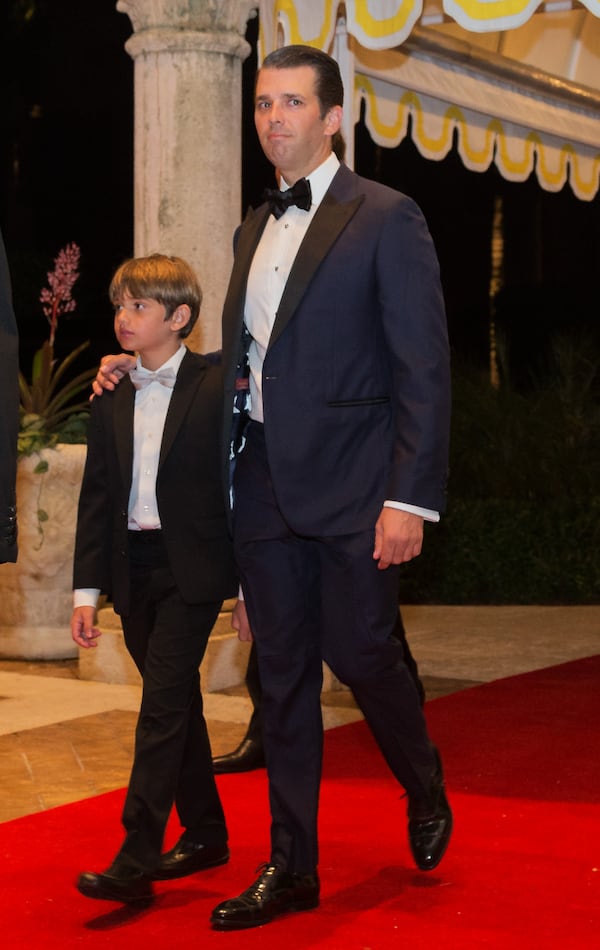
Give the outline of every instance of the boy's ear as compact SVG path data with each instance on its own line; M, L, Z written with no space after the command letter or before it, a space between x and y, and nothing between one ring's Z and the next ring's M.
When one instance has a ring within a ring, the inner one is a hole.
M171 318L171 330L178 332L189 323L191 312L189 305L185 304L180 304L174 312Z

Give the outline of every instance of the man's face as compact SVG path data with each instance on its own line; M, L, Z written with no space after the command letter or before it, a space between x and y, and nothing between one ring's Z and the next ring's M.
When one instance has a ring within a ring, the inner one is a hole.
M309 174L326 159L331 150L331 137L340 128L342 116L342 106L334 106L322 119L320 103L315 91L315 71L310 65L289 69L261 69L258 74L255 97L255 124L261 145L267 157L283 176L288 185Z

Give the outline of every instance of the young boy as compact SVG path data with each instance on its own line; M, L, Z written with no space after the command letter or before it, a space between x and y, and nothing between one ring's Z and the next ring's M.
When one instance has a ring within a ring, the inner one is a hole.
M84 896L128 903L152 899L152 881L175 878L227 862L229 856L225 819L213 775L209 740L202 707L198 669L223 599L236 595L237 585L227 525L220 469L222 390L220 368L182 344L198 319L202 293L192 268L182 259L157 255L125 261L115 273L108 292L115 309L115 333L123 349L138 352L137 365L115 390L92 402L86 463L80 496L74 563L74 609L71 624L72 638L83 648L96 647L95 607L100 591L109 594L122 621L125 643L142 676L143 688L131 775L122 817L126 836L111 866L103 873L81 873L76 886ZM184 832L173 849L161 857L164 830L174 802Z

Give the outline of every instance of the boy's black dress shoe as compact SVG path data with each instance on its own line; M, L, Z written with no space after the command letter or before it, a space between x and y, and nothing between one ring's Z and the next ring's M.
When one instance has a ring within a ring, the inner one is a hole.
M410 846L415 862L420 869L426 871L434 869L440 862L448 846L453 827L453 816L445 792L443 773L439 753L434 749L437 762L437 766L432 783L429 799L423 801L409 798L408 815L409 820L408 829Z
M319 903L319 880L316 873L308 874L292 873L276 866L264 865L260 876L251 886L238 897L227 900L219 904L212 912L210 920L214 928L224 930L249 928L270 922L277 916L286 912L306 910L316 908Z
M80 874L76 885L81 894L90 898L128 903L152 901L154 896L150 877L144 873L132 870L119 870L111 868L102 873L86 872Z
M239 773L265 767L265 761L262 742L251 738L245 737L237 748L231 753L213 758L213 772L216 774Z
M206 869L224 864L229 860L229 850L227 845L210 846L187 840L182 836L173 848L161 856L160 862L152 877L156 880L169 880L183 877Z

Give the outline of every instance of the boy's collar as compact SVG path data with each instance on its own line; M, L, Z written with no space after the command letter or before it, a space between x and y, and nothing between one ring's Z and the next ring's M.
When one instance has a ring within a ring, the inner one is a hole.
M161 370L165 368L172 368L177 373L184 357L187 349L185 345L182 342L179 347L173 355L159 367L157 367L155 371ZM136 369L145 369L141 361L141 358L138 354L136 364Z

